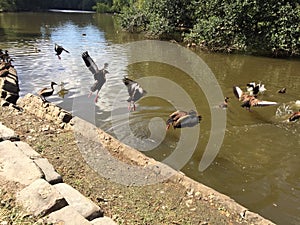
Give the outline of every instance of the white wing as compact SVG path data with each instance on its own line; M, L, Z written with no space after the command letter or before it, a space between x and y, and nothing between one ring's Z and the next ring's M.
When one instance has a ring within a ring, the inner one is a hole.
M243 92L238 86L234 86L233 89L234 94L238 99L242 96Z
M82 57L86 65L91 72L91 73L95 75L95 74L99 72L98 66L96 64L93 60L88 54L88 52L84 52L82 55Z
M277 105L278 103L277 102L267 101L259 101L257 104L257 106L268 106Z

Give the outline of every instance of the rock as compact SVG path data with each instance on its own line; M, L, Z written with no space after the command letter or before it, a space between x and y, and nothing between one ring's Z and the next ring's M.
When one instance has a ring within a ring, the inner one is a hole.
M18 93L19 92L19 88L17 84L15 83L13 83L13 79L10 80L12 81L8 81L7 78L4 82L2 89L8 92L14 93Z
M16 103L19 97L19 94L17 93L12 93L8 92L5 98L5 100L13 104L17 104Z
M6 77L9 73L9 72L6 68L5 70L1 70L0 73L0 77Z
M97 218L91 221L90 220L91 224L96 225L116 225L118 224L114 222L111 218L107 217L104 216L104 217Z
M26 212L31 214L35 216L43 216L47 215L52 212L58 210L67 205L66 201L60 193L51 185L46 181L42 179L38 179L30 185L17 193L16 198L16 202L24 208Z
M72 119L72 115L68 112L64 111L61 111L59 114L59 119L63 122L67 123Z
M47 223L54 224L73 225L90 225L89 221L87 220L81 215L71 206L67 206L63 208L48 215L48 218L46 219Z
M43 177L44 175L34 162L27 157L13 142L8 141L0 142L0 176L9 181L17 182L25 185L29 185L36 180Z
M31 159L34 159L41 158L41 155L31 148L30 145L24 142L20 141L17 141L13 143L25 154L25 155Z
M44 158L37 158L39 159L35 159L34 161L39 168L41 169L45 176L45 180L49 182L51 184L55 184L60 183L62 182L62 178L60 174L57 173L52 165L53 164L50 164L48 160Z
M4 100L1 100L1 107L6 107L10 105L10 103Z
M55 105L51 103L42 103L41 99L38 97L31 94L28 94L20 100L19 103L24 109L35 115L40 118L46 119L52 121L57 124L68 123L70 122L73 117L71 113L66 111ZM64 129L67 126L63 125Z
M19 97L19 91L20 91L19 87L17 74L15 69L10 67L11 68L1 71L0 76L0 96L8 102L13 104L17 104L16 103Z
M84 196L79 192L69 185L64 183L58 183L60 184L55 184L54 186L64 197L67 201L69 205L73 207L74 209L84 217L89 220L91 220L95 218L103 216L103 213L99 207L93 202L89 199Z
M8 128L1 123L0 124L0 142L3 141L7 140L14 141L18 141L20 140L19 136L15 134L15 133L12 129Z

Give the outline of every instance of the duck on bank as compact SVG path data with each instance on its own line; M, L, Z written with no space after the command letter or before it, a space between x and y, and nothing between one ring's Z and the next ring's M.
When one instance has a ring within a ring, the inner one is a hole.
M48 97L52 95L54 91L54 85L58 85L54 82L51 82L51 88L48 88L46 87L37 92L37 93L42 100L43 102L47 102L46 97Z

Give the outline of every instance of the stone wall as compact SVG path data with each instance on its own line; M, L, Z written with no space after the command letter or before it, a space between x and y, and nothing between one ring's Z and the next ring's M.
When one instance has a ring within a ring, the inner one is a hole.
M1 185L4 185L10 191L14 190L17 204L21 206L25 210L27 214L41 217L41 224L64 224L77 225L89 224L100 225L117 225L111 218L103 216L103 211L96 204L69 185L63 182L62 176L56 172L55 168L50 164L48 160L32 149L27 143L20 141L14 131L4 126L0 122L0 177Z
M1 62L0 65L0 98L3 99L1 106L3 105L7 105L10 103L15 105L19 97L19 86L17 73L15 69L11 64L12 63Z
M45 102L45 103L38 97L30 93L18 101L18 106L23 110L26 112L36 115L37 117L51 121L58 125L62 128L67 129L71 129L72 124L72 119L73 117L71 113L59 107L54 104L49 102Z

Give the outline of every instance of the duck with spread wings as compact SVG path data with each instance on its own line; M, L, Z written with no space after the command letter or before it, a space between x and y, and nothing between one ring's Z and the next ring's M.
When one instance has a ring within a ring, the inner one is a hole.
M242 104L241 106L246 108L246 109L250 110L251 107L266 106L270 106L279 104L277 102L269 101L264 101L257 98L258 97L254 95L250 95L243 92L238 86L234 86L233 88L233 92L236 97L242 102Z
M129 97L127 100L129 104L128 109L129 107L129 110L133 109L134 112L136 108L135 102L136 102L144 96L147 92L142 88L140 84L137 83L137 82L126 77L123 78L123 83L124 83L128 90Z
M105 63L103 68L100 71L99 69L95 62L93 60L89 55L87 51L83 53L82 54L82 59L84 60L85 64L94 76L95 83L94 83L90 89L90 93L88 97L90 97L91 96L93 92L97 91L96 94L95 100L96 104L98 102L99 94L100 91L102 87L105 83L106 82L106 78L105 75L109 73L106 69L107 69L108 65L109 64Z

